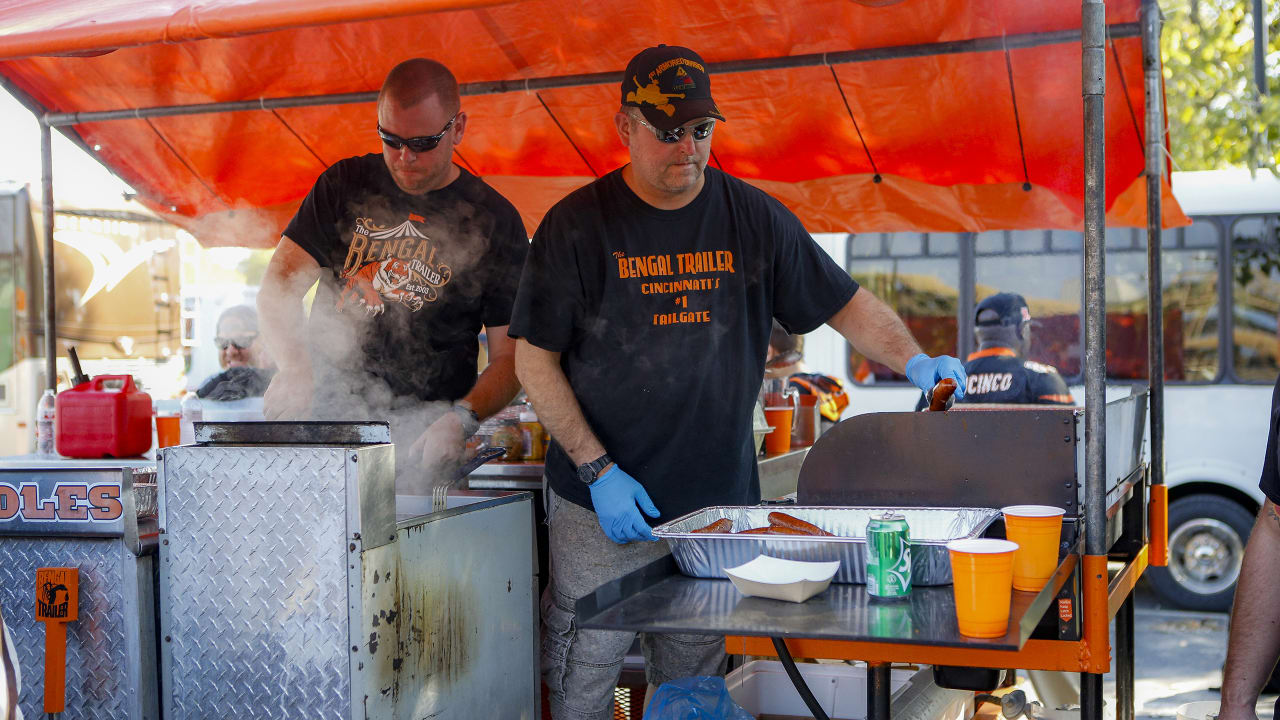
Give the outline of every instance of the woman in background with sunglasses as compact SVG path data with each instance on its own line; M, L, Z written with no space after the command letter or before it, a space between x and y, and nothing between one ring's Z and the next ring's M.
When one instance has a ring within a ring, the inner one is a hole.
M246 305L237 305L228 308L221 313L216 325L214 343L217 349L221 371L205 381L196 392L201 399L220 401L231 401L263 395L274 373L274 366L259 336L257 311Z

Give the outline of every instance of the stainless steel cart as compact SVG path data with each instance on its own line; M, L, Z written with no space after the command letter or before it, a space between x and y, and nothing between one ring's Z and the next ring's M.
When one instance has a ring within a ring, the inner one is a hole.
M40 567L73 567L79 570L79 621L67 624L66 710L60 716L66 720L155 720L159 717L156 686L155 535L156 501L153 469L112 465L107 461L66 463L43 461L25 466L12 463L0 469L0 602L15 643L24 681L18 704L27 718L43 717L45 626L34 620L36 569Z
M537 706L533 515L529 493L457 494L445 510L428 514L429 498L402 498L405 512L397 514L392 450L385 424L272 423L198 424L195 445L165 449L160 460L162 678L165 717L343 718L534 717Z

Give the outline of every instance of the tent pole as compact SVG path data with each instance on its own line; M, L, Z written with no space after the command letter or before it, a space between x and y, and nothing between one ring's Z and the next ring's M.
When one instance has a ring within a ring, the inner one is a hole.
M46 384L47 388L57 391L56 350L57 345L54 258L54 214L51 133L51 127L41 120L40 125L42 180L42 215L45 244L44 263L44 333Z
M1093 656L1108 657L1109 629L1105 618L1107 577L1105 573L1106 539L1106 497L1105 436L1106 430L1105 365L1105 260L1104 251L1105 195L1105 104L1106 41L1105 4L1102 0L1083 0L1081 37L1082 51L1082 86L1084 117L1084 264L1086 329L1085 338L1085 430L1086 440L1085 515L1086 621L1085 634ZM1083 673L1081 687L1081 716L1087 720L1102 720L1102 674ZM1101 577L1093 577L1093 571L1100 564ZM1089 606L1102 603L1103 613Z
M822 66L903 58L936 56L980 52L1002 52L1005 48L1017 49L1078 42L1079 35L1073 30L977 38L961 41L921 44L708 63L708 70L715 75L766 70ZM264 111L273 109L373 102L377 96L376 92L349 93L260 99L242 101L153 107L76 113L46 113L43 118L49 125L57 127L83 123L171 116L245 111ZM486 95L600 85L616 85L622 81L622 72L601 72L526 79L464 83L458 87L462 96ZM1118 23L1105 28L1111 39L1139 37L1141 31L1139 23Z
M1164 178L1164 131L1160 42L1162 21L1159 7L1155 0L1144 0L1142 8L1143 40L1143 56L1145 87L1147 210L1148 309L1148 357L1150 392L1149 400L1151 456L1151 481L1153 485L1163 485L1165 465L1164 428L1164 374L1162 252L1162 182Z

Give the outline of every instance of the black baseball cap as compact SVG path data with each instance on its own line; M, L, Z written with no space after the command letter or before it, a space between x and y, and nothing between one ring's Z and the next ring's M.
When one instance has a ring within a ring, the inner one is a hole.
M686 47L659 45L644 50L633 57L625 70L621 88L621 105L639 108L647 122L662 130L672 130L692 120L707 117L725 120L711 96L709 75L700 56Z
M979 326L1009 325L1017 326L1032 319L1026 302L1022 295L1011 293L998 293L983 299L977 306L975 314L975 324Z

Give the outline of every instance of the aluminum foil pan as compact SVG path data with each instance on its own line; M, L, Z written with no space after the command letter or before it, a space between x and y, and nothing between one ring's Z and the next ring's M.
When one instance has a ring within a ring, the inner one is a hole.
M834 579L838 583L865 583L865 529L871 517L891 510L904 516L908 524L912 556L912 584L922 586L951 584L950 560L944 544L952 540L977 537L1000 515L1000 510L988 508L902 508L783 506L716 506L702 509L654 528L655 536L666 539L679 568L685 575L707 578L725 578L724 568L743 564L762 554L784 559L807 561L838 561L842 564ZM773 536L691 532L723 518L733 521L733 531L768 525L767 515L773 511L783 512L816 525L838 537Z
M157 487L153 482L144 483L134 482L133 487L135 509L138 518L153 518L158 516Z

